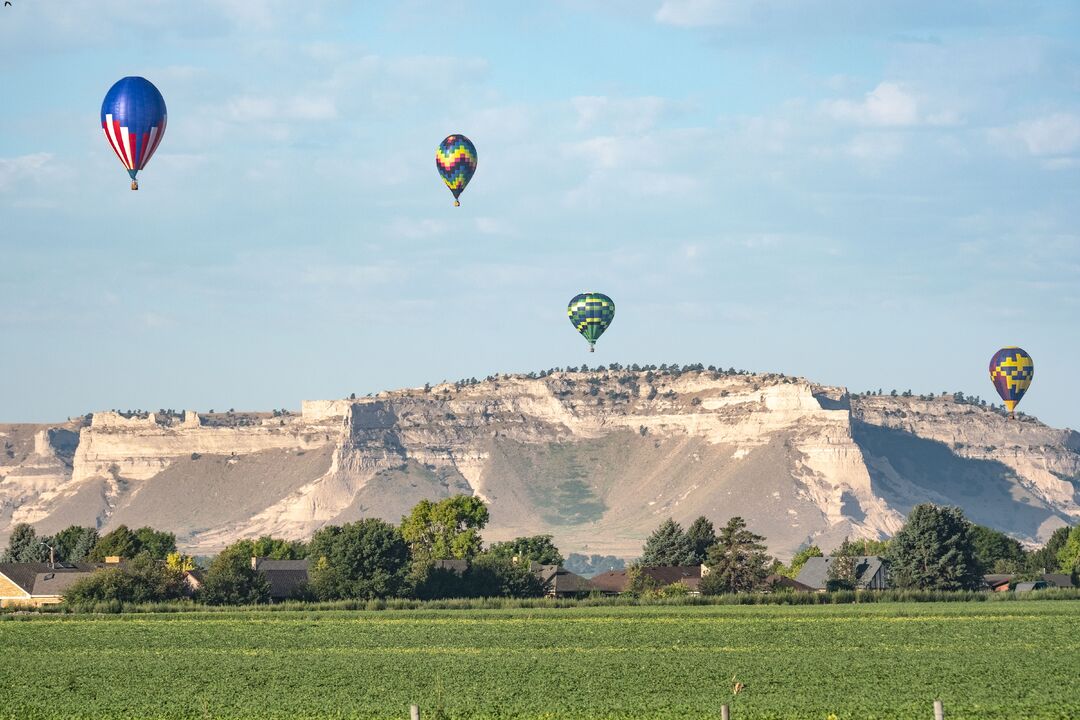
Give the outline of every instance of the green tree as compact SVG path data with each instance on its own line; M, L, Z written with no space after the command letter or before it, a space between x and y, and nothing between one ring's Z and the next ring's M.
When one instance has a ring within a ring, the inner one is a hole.
M656 579L642 571L642 567L636 564L630 566L627 571L627 576L628 580L626 593L633 597L641 597L657 593L661 587L660 583Z
M145 526L134 531L137 548L136 553L147 553L153 558L159 560L165 560L168 555L176 550L175 535L170 532L156 530L149 526Z
M38 536L35 530L30 524L21 523L14 526L9 537L8 546L0 561L5 562L27 563L32 562L43 562L49 560L49 551L46 545L52 544L52 539L47 536Z
M133 558L139 551L139 543L134 533L125 525L120 525L112 531L101 537L90 552L89 559L94 562L102 562L108 557Z
M1026 566L1029 573L1040 574L1053 571L1059 567L1059 561L1058 554L1065 545L1071 530L1069 526L1056 529L1044 546L1028 554L1025 561Z
M992 572L999 569L1003 572L1019 572L1024 564L1025 558L1023 547L1018 541L1001 532L985 526L973 524L971 530L976 560L982 573Z
M541 597L544 593L544 588L540 579L529 568L527 563L516 562L485 553L478 556L465 574L465 580L472 596L479 597L513 597L518 598Z
M647 567L689 565L695 562L694 550L690 540L682 529L681 525L669 517L649 536L644 546L640 565Z
M685 532L690 543L693 556L693 564L699 564L704 563L709 549L717 540L713 523L704 516L698 516Z
M554 544L552 535L537 535L516 538L508 541L493 543L486 554L494 558L511 561L516 557L525 568L529 567L530 562L535 562L547 565L563 565L564 559L559 550Z
M424 500L414 506L409 515L402 518L400 533L411 549L414 558L421 562L443 559L471 559L482 550L482 539L479 533L486 525L489 519L488 509L478 497L459 494L438 502Z
M761 585L767 575L771 558L766 554L765 538L748 530L744 519L737 516L730 519L726 526L721 529L716 542L710 550L706 562L709 571L702 579L699 587L701 594L706 595L752 591Z
M252 557L268 558L278 560L298 560L307 557L308 548L303 542L286 540L269 536L262 536L254 540L250 539L238 540L224 549L221 554L233 555L249 562Z
M909 515L904 526L893 538L887 558L892 583L897 587L942 590L976 589L981 581L979 564L976 558L971 526L958 507L939 507L929 503L916 505Z
M823 552L817 545L811 545L798 551L793 557L790 566L781 567L779 574L795 579L808 559L812 557L823 557Z
M1061 572L1076 575L1080 570L1080 526L1075 526L1070 531L1064 545L1058 553L1059 569Z
M854 590L856 586L856 554L849 553L847 554L834 554L828 564L826 587L829 592L840 590Z
M133 603L161 602L181 598L187 592L182 573L167 567L161 562L144 553L137 556L125 565L96 571L71 586L64 594L65 603L75 606L104 601L115 601Z
M264 574L253 569L249 558L238 554L221 552L211 563L207 571L199 596L202 601L211 605L244 605L265 603L269 601L270 591L270 583Z
M887 553L890 545L890 540L878 540L862 538L852 540L846 537L840 546L831 553L832 556L842 555L851 557L866 556L880 556L884 557Z
M57 533L53 540L57 559L67 562L84 562L99 539L98 531L94 528L72 525Z
M357 598L369 599L399 596L404 588L410 558L408 546L397 528L379 519L366 519L342 526L327 526L315 533L310 544L311 570L311 590L322 600Z

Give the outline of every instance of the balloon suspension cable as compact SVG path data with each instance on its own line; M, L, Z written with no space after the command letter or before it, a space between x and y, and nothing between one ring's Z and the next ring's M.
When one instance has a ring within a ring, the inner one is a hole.
M133 179L132 178L131 186L131 190L136 192L139 188L137 180Z

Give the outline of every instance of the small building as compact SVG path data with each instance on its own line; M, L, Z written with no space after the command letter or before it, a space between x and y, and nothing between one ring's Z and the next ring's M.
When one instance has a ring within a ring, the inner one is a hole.
M294 598L304 585L308 584L309 576L309 559L293 560L279 560L267 558L251 557L251 567L265 576L270 584L270 601L279 601Z
M1040 580L1034 581L1020 582L1015 585L1015 593L1031 592L1030 591L1047 589L1049 586L1045 581Z
M882 558L878 556L854 556L855 566L855 588L861 590L879 590L888 588L887 568ZM836 558L831 557L814 557L808 558L795 580L819 592L827 591L828 586L829 572Z
M771 574L764 579L763 587L765 592L814 592L815 589L796 580L789 577L777 574Z
M988 574L983 576L983 589L995 592L1006 592L1020 584L1016 581L1016 574L1008 573ZM1067 574L1055 573L1043 573L1035 582L1041 582L1046 588L1069 588L1074 587L1071 577Z
M0 563L0 607L23 605L35 607L63 602L63 594L75 583L89 576L95 571L101 568L101 564L79 563Z
M545 595L549 597L578 597L587 595L596 589L590 580L556 565L545 565L533 562L530 567L531 571L537 576L544 585Z
M689 565L685 566L655 566L643 567L639 569L642 575L651 578L658 587L663 587L677 583L681 583L687 586L691 594L697 594L702 576L708 572L702 565ZM630 581L629 569L610 571L594 576L591 581L595 589L605 594L613 595L625 592L629 589Z
M988 574L983 576L982 583L984 589L993 592L1001 592L1008 591L1014 576L1013 574Z

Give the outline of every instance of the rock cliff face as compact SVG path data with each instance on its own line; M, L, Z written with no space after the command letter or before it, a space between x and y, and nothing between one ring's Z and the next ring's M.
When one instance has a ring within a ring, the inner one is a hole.
M718 523L742 514L782 558L809 541L830 547L846 536L883 538L898 529L911 505L928 500L961 506L976 521L1000 528L1029 543L1043 540L1058 526L1080 522L1080 434L1051 429L1028 418L1011 421L985 408L944 398L851 397L844 390L775 375L729 375L705 371L674 374L595 370L542 377L504 376L483 382L390 392L357 400L305 401L300 416L257 414L126 418L113 413L95 413L90 421L53 426L0 426L0 536L18 522L30 522L46 533L76 522L106 529L121 523L172 529L188 551L210 552L239 537L265 533L303 539L322 526L376 515L395 522L418 500L466 492L488 501L493 519L484 537L493 541L521 534L552 533L563 550L636 556L646 535L668 515L684 523L703 513Z

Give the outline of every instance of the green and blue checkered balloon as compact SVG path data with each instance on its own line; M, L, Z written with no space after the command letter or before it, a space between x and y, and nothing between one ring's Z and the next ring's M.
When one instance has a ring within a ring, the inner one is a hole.
M601 293L587 292L575 296L568 305L568 313L570 320L577 330L589 342L589 351L593 352L595 343L609 326L614 318L615 306L611 298Z

